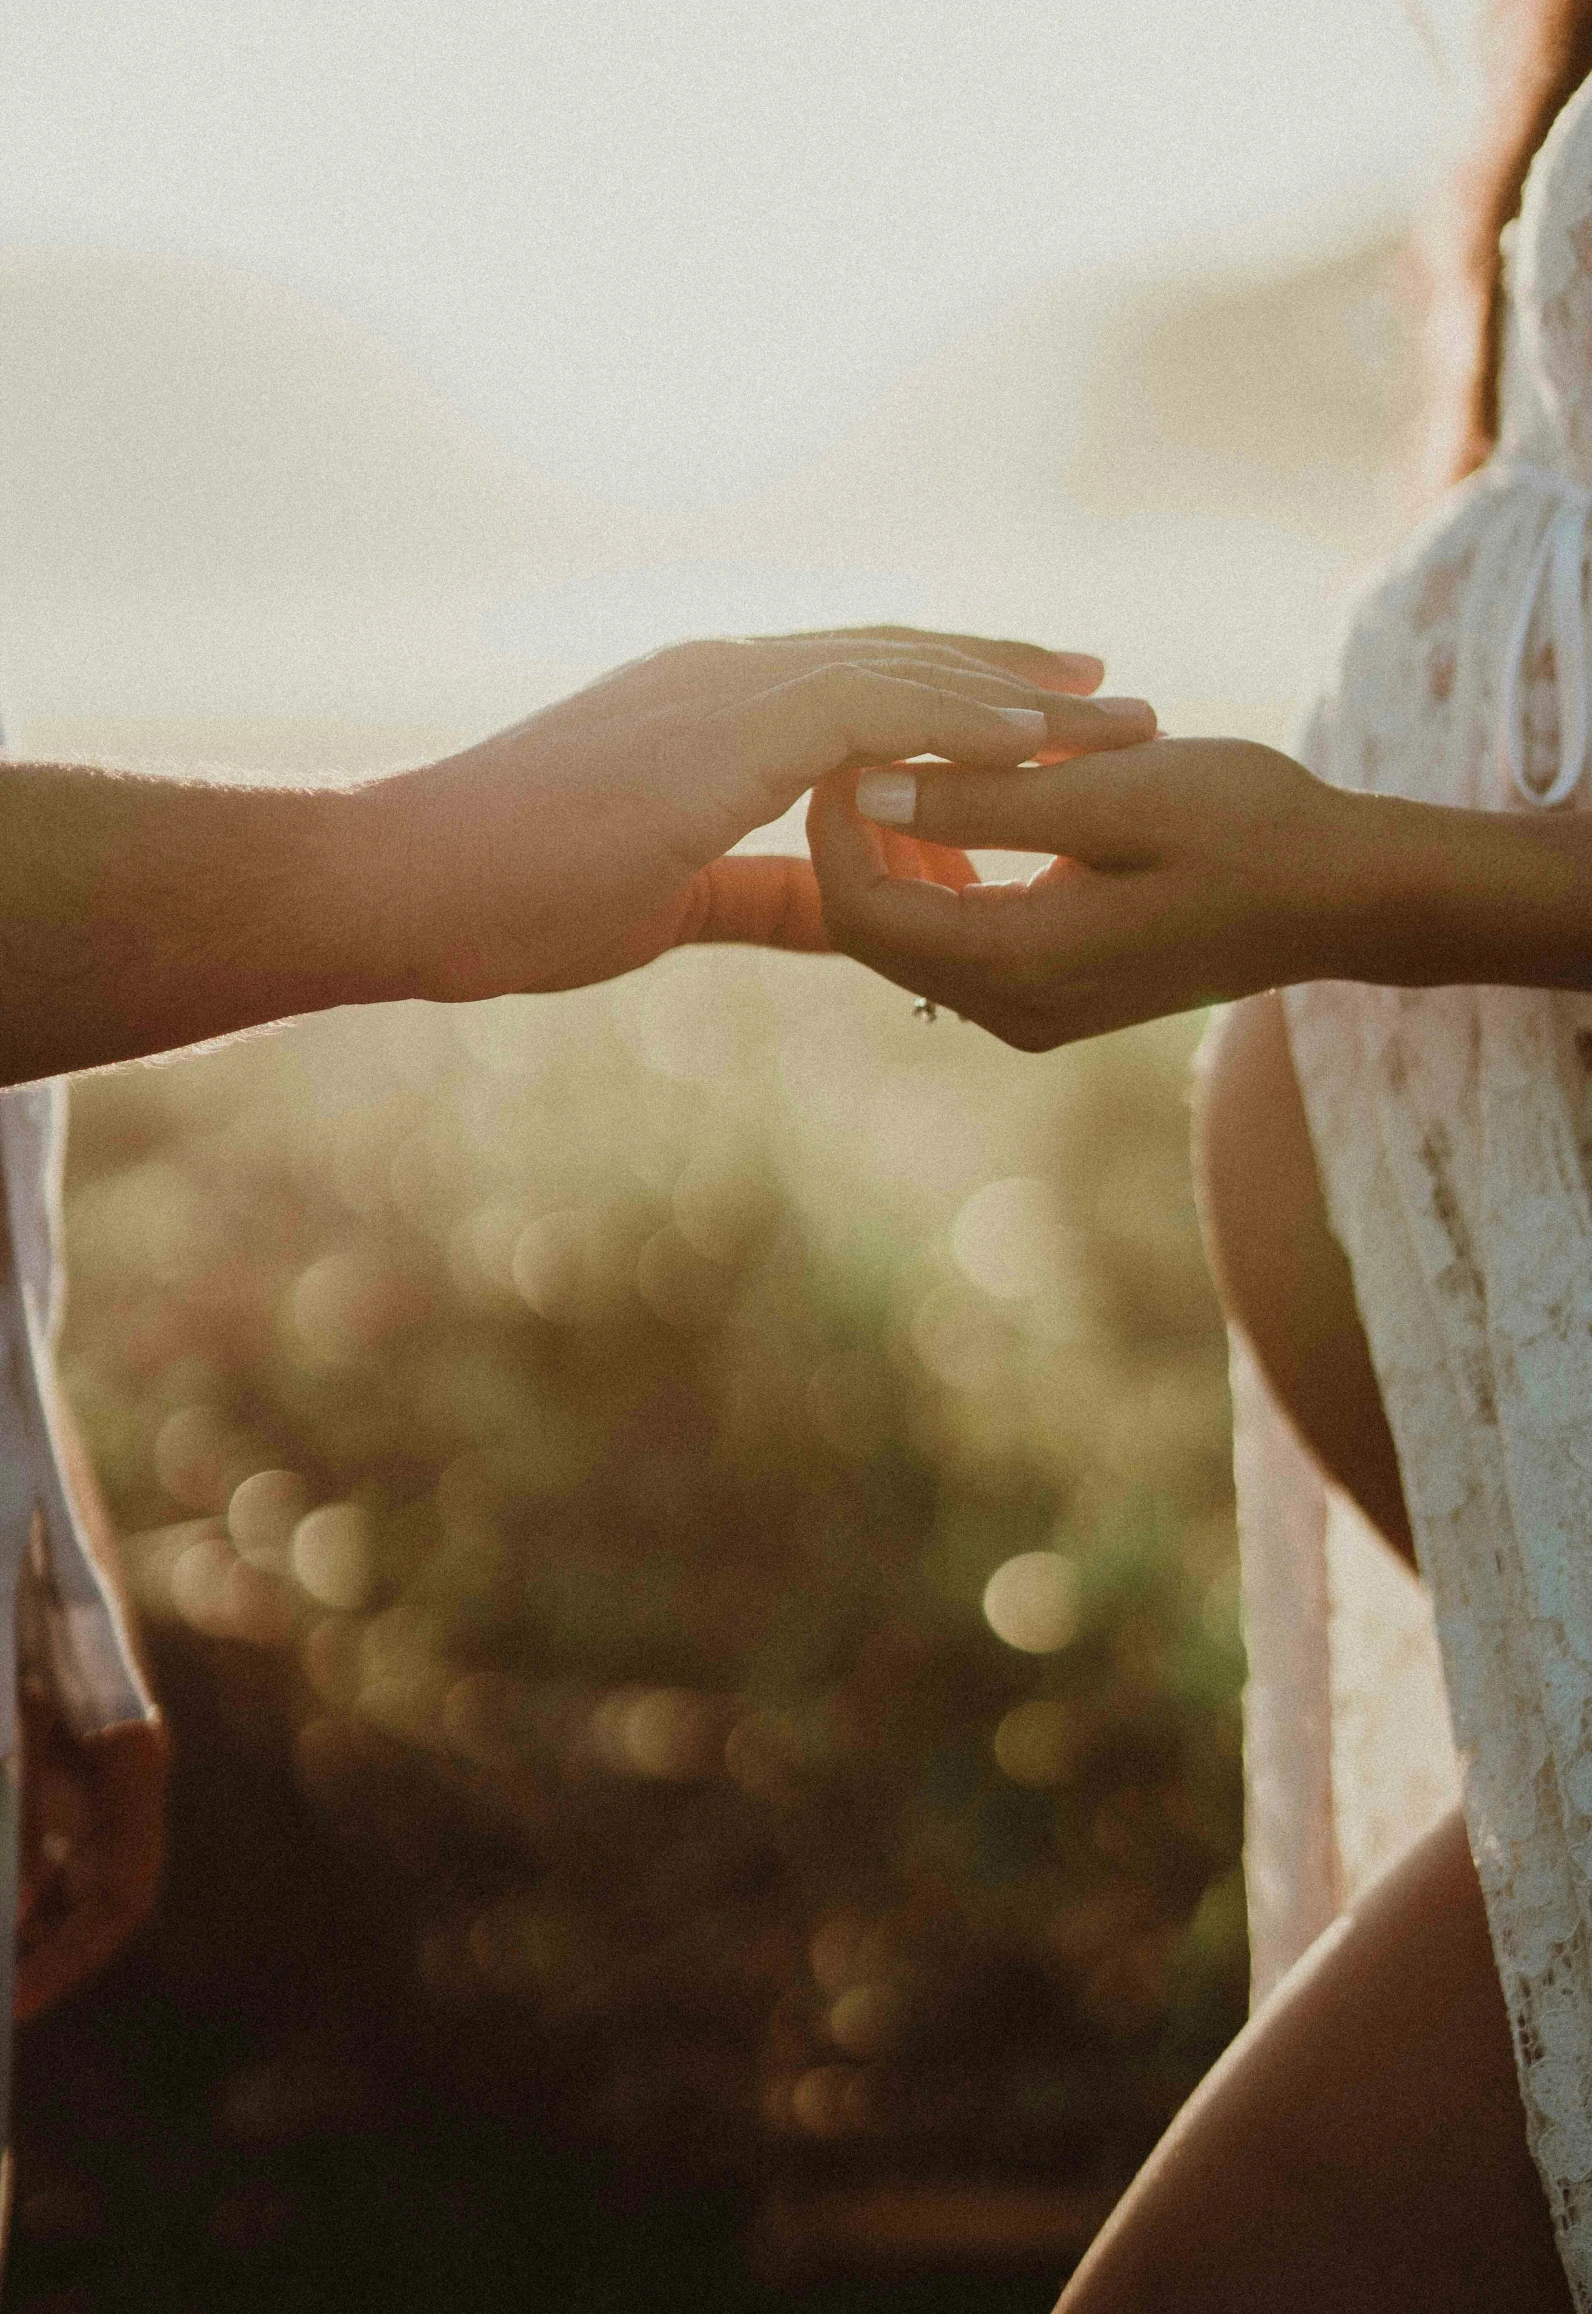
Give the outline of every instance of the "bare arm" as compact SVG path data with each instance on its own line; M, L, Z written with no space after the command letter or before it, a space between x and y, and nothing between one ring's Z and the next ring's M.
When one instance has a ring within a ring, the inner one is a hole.
M1167 740L1073 763L997 776L932 768L831 778L818 795L811 823L830 940L879 970L1032 1050L1269 987L1323 977L1416 987L1459 983L1592 989L1592 815L1476 812L1335 790L1280 753L1245 741ZM935 859L934 847L1011 847L1060 855L1033 884L963 885Z
M0 1082L19 1082L164 1050L308 1010L402 993L382 931L397 897L397 879L380 854L374 787L343 793L212 785L77 766L0 764Z
M1348 909L1339 962L1358 978L1406 987L1457 983L1592 990L1592 818L1576 812L1476 812L1378 797L1343 795L1344 819L1355 823L1343 842L1344 873L1363 874L1370 898L1366 910Z
M816 888L805 862L722 856L838 764L930 750L990 769L1013 766L1048 738L1072 748L1124 744L1154 728L1148 709L1116 718L1076 696L1099 683L1100 662L1025 646L875 629L864 634L686 646L640 661L573 699L447 758L348 789L202 783L65 764L0 762L0 1083L18 1082L171 1049L310 1010L401 997L456 999L573 985L630 969L682 940L740 939L823 948Z

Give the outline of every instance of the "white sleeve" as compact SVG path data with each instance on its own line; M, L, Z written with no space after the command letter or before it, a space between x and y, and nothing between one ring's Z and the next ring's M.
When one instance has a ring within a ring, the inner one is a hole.
M153 1706L136 1664L119 1606L100 1579L67 1484L55 1424L54 1345L62 1314L61 1191L66 1106L64 1085L41 1084L0 1092L0 1163L5 1193L0 1202L0 1605L13 1645L22 1572L34 1642L45 1653L63 1711L80 1735L150 1716ZM0 1730L10 1748L13 1680L0 1666Z

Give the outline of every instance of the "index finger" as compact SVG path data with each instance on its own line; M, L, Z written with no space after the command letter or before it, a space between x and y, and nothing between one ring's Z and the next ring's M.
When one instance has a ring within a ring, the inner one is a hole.
M1097 690L1105 675L1104 661L1092 654L1056 650L1025 641L919 629L909 626L880 625L849 629L803 631L777 638L782 641L840 643L851 640L947 650L985 665L995 665L1035 683L1036 687L1087 695Z

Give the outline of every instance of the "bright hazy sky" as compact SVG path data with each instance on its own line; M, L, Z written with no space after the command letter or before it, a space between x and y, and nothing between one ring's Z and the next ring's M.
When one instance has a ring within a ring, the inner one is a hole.
M457 401L554 476L607 496L689 504L736 491L818 448L939 337L1027 285L1193 242L1251 250L1403 204L1449 132L1456 104L1400 0L409 0L17 0L5 10L0 102L0 254L97 249L213 260L275 278L376 329ZM1426 0L1440 37L1460 56L1470 0Z

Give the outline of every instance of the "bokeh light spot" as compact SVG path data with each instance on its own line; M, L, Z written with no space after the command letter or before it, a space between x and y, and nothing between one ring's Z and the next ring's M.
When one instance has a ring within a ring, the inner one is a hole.
M995 1299L1016 1302L1034 1297L1052 1280L1065 1255L1067 1237L1050 1188L1038 1178L1017 1176L988 1183L966 1199L951 1227L951 1251L959 1269L970 1282Z
M874 1090L866 1108L866 1142L871 1167L881 1178L929 1194L950 1198L966 1188L988 1160L985 1131L961 1090L923 1071L905 1070L889 1073Z
M591 1221L583 1209L565 1209L542 1215L523 1230L516 1242L510 1265L513 1284L525 1302L541 1317L553 1324L578 1324L591 1313L594 1298L588 1253Z
M844 1010L826 1008L819 1017L805 1020L781 1040L778 1061L779 1085L796 1120L810 1131L825 1134L854 1132L878 1080L879 1058L860 1023Z
M301 1644L301 1661L307 1681L317 1697L335 1713L346 1716L356 1705L360 1681L360 1625L339 1614L331 1614L314 1623L305 1634Z
M449 1274L465 1299L473 1303L488 1302L514 1293L512 1266L514 1253L526 1223L522 1208L507 1199L486 1202L455 1225L448 1243Z
M442 1706L443 1734L459 1753L483 1766L499 1767L516 1762L524 1750L531 1728L531 1697L523 1684L497 1671L466 1673L448 1688Z
M743 1261L769 1233L778 1217L779 1203L769 1183L750 1170L715 1165L699 1160L687 1166L675 1182L671 1202L674 1224L689 1246L708 1262L730 1264Z
M863 1915L852 1909L827 1915L812 1932L808 1953L809 1965L817 1985L833 1995L864 1977L874 1940L870 1925Z
M298 1339L311 1358L330 1367L355 1366L373 1354L411 1314L403 1277L374 1246L356 1243L335 1248L307 1267L295 1282L290 1299L291 1320Z
M619 1032L642 1064L668 1078L690 1084L724 1077L738 1061L739 1041L723 973L712 958L677 950L646 972L615 981L610 999Z
M718 1733L724 1723L710 1700L685 1689L620 1690L602 1699L592 1714L592 1742L600 1757L617 1772L660 1781L692 1781L712 1774L719 1764Z
M233 1491L226 1514L229 1535L240 1556L254 1564L272 1567L284 1565L293 1530L308 1508L308 1488L300 1473L285 1469L264 1469L252 1474Z
M223 1536L213 1535L196 1540L184 1549L171 1568L168 1587L175 1612L194 1629L217 1637L228 1632L227 1579L237 1561L230 1544Z
M257 1456L219 1409L201 1404L178 1409L161 1424L153 1444L153 1463L157 1481L171 1500L197 1512L219 1511Z
M812 2068L797 2078L791 2093L791 2113L795 2124L809 2135L828 2139L854 2135L867 2126L869 2114L866 2078L856 2067L836 2064Z
M341 1502L321 1506L300 1518L292 1532L290 1551L292 1574L306 1593L319 1604L340 1612L353 1612L365 1604L374 1580L373 1550L368 1514L359 1503Z
M1035 1654L1055 1652L1067 1646L1077 1634L1079 1614L1077 1574L1072 1563L1051 1550L1022 1553L1005 1562L990 1577L983 1593L983 1613L990 1628L1008 1647Z
M918 1305L911 1319L910 1340L920 1362L933 1377L955 1391L978 1392L999 1384L1010 1371L1017 1338L1008 1318L962 1286L935 1287Z
M360 1641L360 1680L358 1706L361 1715L389 1733L426 1744L443 1741L442 1708L452 1676L441 1655L435 1617L411 1603L399 1602L363 1624Z
M1058 1700L1036 1699L1017 1705L1002 1718L994 1733L993 1748L997 1763L1007 1778L1020 1785L1042 1788L1061 1781L1069 1761L1069 1727L1067 1710Z
M880 2055L898 2038L903 2006L899 1990L890 1984L874 1982L854 1985L842 1992L832 2005L827 2020L830 2037L847 2056L864 2059Z
M292 1593L276 1573L235 1557L225 1576L221 1598L222 1627L226 1635L260 1647L281 1647L293 1637L297 1627L297 1609Z
M733 1282L731 1274L715 1260L705 1259L672 1224L650 1236L638 1255L636 1281L641 1298L662 1322L682 1330L707 1328L722 1318L729 1304Z

